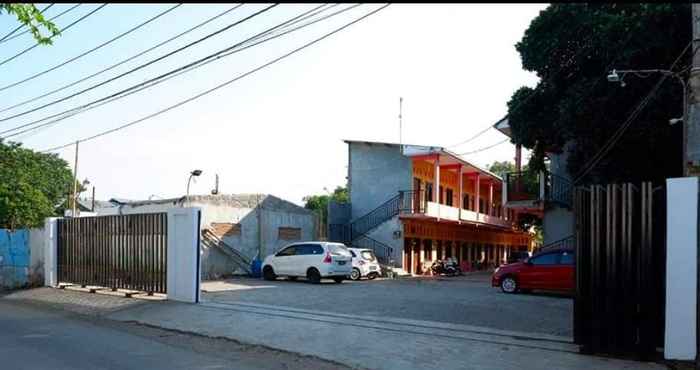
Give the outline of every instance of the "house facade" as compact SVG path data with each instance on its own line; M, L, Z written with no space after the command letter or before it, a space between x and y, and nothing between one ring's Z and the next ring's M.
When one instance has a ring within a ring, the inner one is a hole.
M549 169L536 174L522 170L520 161L521 155L521 147L517 144L515 156L516 172L506 175L505 184L505 207L517 215L525 213L536 215L542 219L543 231L543 246L573 245L574 225L574 216L572 208L573 180L567 169L569 147L573 142L569 142L562 148L553 148L545 152L549 162ZM510 138L512 135L507 116L496 123L493 127ZM534 182L527 179L536 178Z
M492 267L504 262L512 250L528 250L532 236L516 229L512 214L503 205L503 183L500 177L466 161L442 147L345 140L349 150L348 179L350 203L341 208L334 204L329 207L329 238L359 247L374 249L380 260L410 274L425 274L433 260L453 257L468 269Z
M167 199L120 202L116 200L116 206L95 209L100 216L105 215L131 214L164 212L172 208L197 207L201 209L200 227L202 231L201 245L202 249L202 268L203 278L208 279L216 278L238 272L247 272L250 268L250 261L258 257L263 258L277 251L288 243L299 241L314 240L317 236L317 216L312 212L293 203L268 194L221 194L219 195L193 195Z

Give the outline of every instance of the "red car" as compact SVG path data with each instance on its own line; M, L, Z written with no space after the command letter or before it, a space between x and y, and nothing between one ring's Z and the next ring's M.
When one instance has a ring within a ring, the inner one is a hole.
M492 277L492 286L501 288L504 293L515 293L519 291L540 290L547 290L573 293L575 289L575 266L574 251L570 249L557 249L540 252L520 262L503 265L496 269Z

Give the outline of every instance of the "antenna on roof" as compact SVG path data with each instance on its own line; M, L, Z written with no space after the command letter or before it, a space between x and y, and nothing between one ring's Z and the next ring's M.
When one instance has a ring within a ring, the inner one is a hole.
M399 144L402 144L402 103L403 99L404 98L400 97L399 102L399 116L398 114L399 122Z
M215 187L211 192L212 195L217 195L219 192L219 177L217 173L215 176Z

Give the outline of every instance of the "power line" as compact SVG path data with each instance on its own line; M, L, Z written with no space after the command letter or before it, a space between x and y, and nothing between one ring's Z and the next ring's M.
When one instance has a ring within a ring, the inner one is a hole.
M463 153L462 153L457 154L461 156L473 154L487 150L500 145L510 140L507 138L503 140L485 147L472 151Z
M79 18L75 21L71 23L58 32L61 33L69 29L76 24L87 18L107 5L106 3L96 8L85 15ZM3 65L10 61L15 59L40 45L39 43L36 43L28 48L27 48L15 55L2 61L0 61L0 65ZM51 35L48 39L53 39L56 35Z
M184 31L161 42L132 56L85 77L79 79L70 83L38 96L28 99L5 108L0 109L0 112L4 112L24 105L69 88L117 67L139 57L164 45L197 29L221 17L242 6L242 4L239 4L228 9Z
M204 41L235 26L245 22L269 10L278 5L278 3L267 7L244 18L205 36L188 44L139 66L104 81L72 94L45 104L8 117L1 118L0 122L2 122L22 116L70 99L123 77L180 52ZM34 123L53 118L66 112L62 112L33 122Z
M68 64L93 52L98 50L141 28L163 16L179 7L183 3L179 3L172 7L141 23L103 43L63 62L50 68L8 85L0 87L0 92L34 79L45 74L55 70Z
M585 165L576 177L573 183L577 183L594 168L615 145L624 134L641 112L644 107L649 103L668 76L669 75L663 75L646 96L640 102L628 117L603 146L591 159L589 163ZM683 50L674 61L668 70L673 70L682 57L692 44L692 40Z
M480 136L485 133L493 127L494 126L490 125L488 127L471 137L465 140L453 145L448 146L448 148L453 147L454 147L465 144L472 141Z
M245 40L189 64L166 73L146 81L97 100L90 102L82 106L73 108L54 115L59 117L50 121L33 127L25 128L45 119L32 122L0 132L0 135L20 129L24 128L26 129L4 136L3 138L10 138L31 131L47 127L75 115L101 106L136 93L151 87L225 57L242 51L268 41L272 40L321 21L359 6L361 4L356 4L335 12L324 16L306 23L302 25L274 35L272 31L278 31L309 18L329 9L329 8L309 14L326 5L322 5L292 18L280 24L259 33ZM248 43L267 36L272 33L274 36L252 43ZM246 44L249 44L241 48L238 47ZM337 6L332 4L331 8Z
M97 138L123 129L134 125L169 111L229 85L256 72L276 63L339 32L352 25L359 22L391 5L386 4L330 32L272 60L249 71L239 75L234 78L180 102L159 111L109 130L104 131L94 135L78 140L78 142L82 142L92 140ZM75 141L71 143L47 149L41 152L48 152L60 149L72 145Z
M5 40L13 34L25 26L25 25L26 24L22 23L10 32L1 38L0 37L0 42L4 41ZM56 3L51 3L43 9L38 12L41 14L42 14L47 10L52 7Z

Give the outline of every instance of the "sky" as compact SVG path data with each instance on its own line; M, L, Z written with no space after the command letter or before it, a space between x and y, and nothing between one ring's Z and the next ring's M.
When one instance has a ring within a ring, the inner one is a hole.
M348 152L344 139L399 142L399 97L403 97L402 141L409 144L444 146L457 153L471 152L506 139L494 129L465 144L454 147L504 117L508 100L517 87L535 85L539 78L523 69L515 46L532 20L547 6L534 4L459 5L394 4L307 48L189 103L129 127L79 144L78 179L88 179L98 198L159 199L185 195L189 173L196 168L203 172L190 187L190 194L209 194L219 174L219 193L270 193L301 205L305 195L320 194L346 183ZM76 141L149 115L245 73L380 7L381 3L361 5L313 25L231 55L127 97L81 113L38 130L7 138L39 151ZM227 47L317 6L313 4L279 5L183 51L78 96L11 119L6 118L59 99L130 70L266 8L271 4L247 4L184 36L116 68L54 94L19 107L0 112L1 131L69 110L152 78ZM0 110L65 85L121 61L230 8L236 4L185 4L109 45L30 81L0 91ZM0 66L0 88L57 65L104 42L175 5L110 4L58 35L51 46L40 46ZM514 146L508 142L463 158L482 167L494 161L513 160ZM29 33L0 44L2 61L34 44ZM100 4L84 4L55 20L60 29L94 9ZM1 36L18 26L15 19L4 14L0 19ZM73 167L76 145L54 151ZM69 8L71 4L56 4L46 11L47 18ZM340 4L323 15L349 7Z

